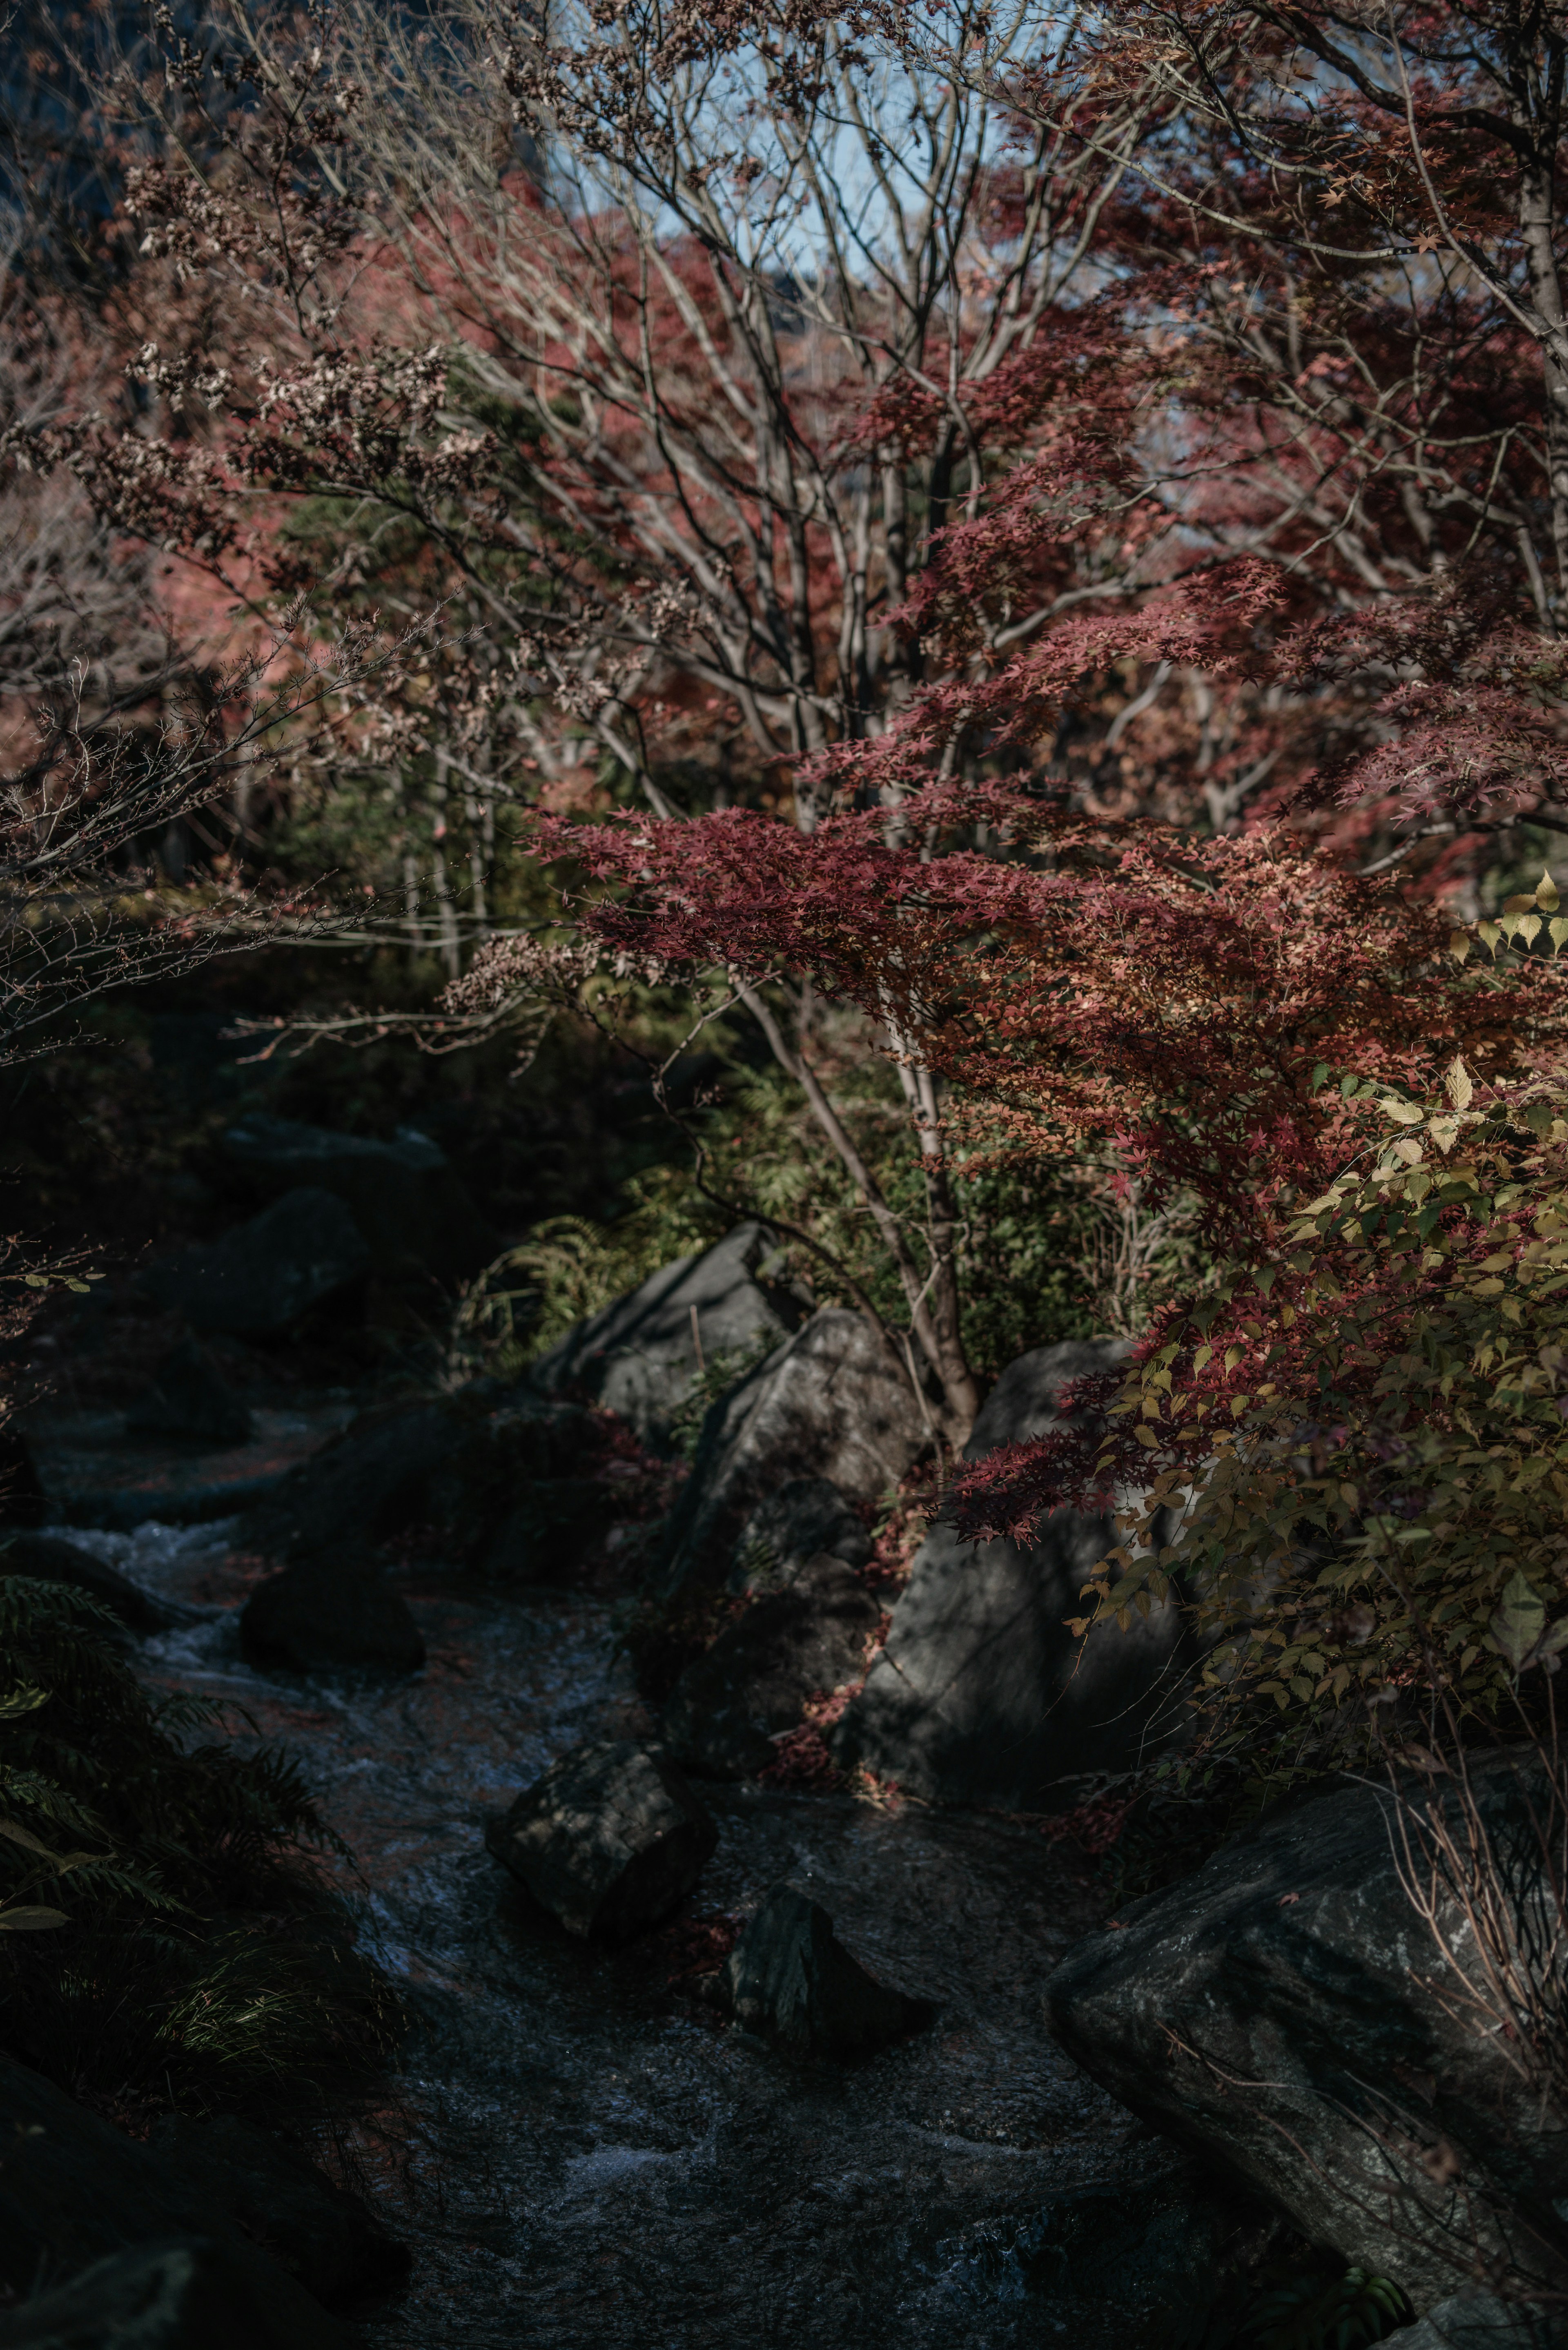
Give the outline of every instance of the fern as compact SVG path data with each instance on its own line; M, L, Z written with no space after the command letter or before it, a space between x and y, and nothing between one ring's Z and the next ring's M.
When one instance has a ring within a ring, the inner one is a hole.
M294 1760L275 1747L246 1755L213 1736L217 1710L188 1696L157 1700L136 1680L100 1606L67 1586L0 1576L0 1650L16 1684L0 1700L0 1927L34 1910L32 1920L0 1935L0 2048L77 2092L112 2101L320 2108L372 2080L398 2022L389 1989L350 1952L348 1922L322 1878L313 1856L343 1849L315 1807Z
M1320 2270L1288 2278L1268 2289L1250 2314L1241 2339L1252 2350L1366 2350L1411 2321L1411 2307L1397 2284L1353 2267L1341 2276L1325 2280Z

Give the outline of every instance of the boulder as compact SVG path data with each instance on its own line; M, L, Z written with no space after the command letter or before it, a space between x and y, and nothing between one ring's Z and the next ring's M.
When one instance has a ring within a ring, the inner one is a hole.
M1457 2291L1509 2236L1527 2276L1536 2265L1556 2291L1568 2280L1568 2134L1508 2063L1509 2044L1478 2008L1410 1903L1396 1858L1400 1829L1389 1788L1342 1783L1230 1842L1191 1877L1129 1906L1120 1926L1078 1942L1046 1982L1046 2015L1052 2032L1083 2069L1138 2114L1210 2157L1283 2213L1300 2233L1367 2272L1393 2278L1419 2312ZM1548 1948L1558 1920L1542 1921L1542 1850L1528 1811L1541 1786L1529 1761L1505 1754L1476 1762L1471 1781L1526 1947ZM1459 1951L1471 1947L1457 1898L1445 1898L1446 1928Z
M148 1389L126 1412L127 1432L186 1440L216 1449L247 1443L253 1431L252 1412L231 1390L210 1350L189 1339L163 1357Z
M261 1337L279 1336L314 1309L345 1300L363 1282L372 1262L369 1249L343 1201L320 1187L290 1190L267 1210L210 1244L184 1248L143 1268L140 1284L161 1307L182 1315L196 1332Z
M230 1164L258 1191L282 1193L302 1186L332 1193L348 1208L380 1274L395 1278L428 1274L448 1283L469 1278L499 1253L502 1239L485 1222L440 1146L411 1128L400 1128L391 1142L353 1136L288 1119L254 1114L229 1128L223 1142Z
M307 2296L246 2247L219 2240L189 2238L151 2242L106 2258L67 2283L0 2314L0 2350L353 2350L359 2334L310 2303Z
M844 1560L854 1568L865 1565L871 1555L871 1539L864 1523L838 1486L823 1477L794 1479L766 1497L752 1513L738 1538L730 1575L732 1592L761 1592L788 1584L808 1560L824 1554Z
M517 1580L560 1578L604 1513L605 1492L596 1480L572 1476L587 1419L577 1408L533 1397L486 1409L488 1396L465 1394L454 1399L415 1400L371 1409L286 1479L246 1523L245 1544L296 1558L336 1555L347 1546L376 1544L421 1523L439 1528L452 1555Z
M1009 1810L1038 1809L1054 1783L1072 1773L1126 1771L1150 1757L1186 1726L1181 1700L1190 1639L1174 1600L1135 1621L1129 1631L1101 1626L1082 1640L1066 1629L1090 1571L1116 1539L1111 1519L1062 1510L1051 1515L1027 1547L1004 1540L969 1545L939 1523L918 1552L882 1652L829 1742L841 1766L863 1765L927 1800L979 1804ZM1064 1381L1116 1368L1127 1351L1118 1341L1070 1342L1032 1352L1009 1366L982 1408L963 1457L973 1461L999 1445L1027 1440L1054 1425Z
M0 2058L0 2294L47 2293L74 2277L58 2299L88 2285L78 2272L112 2255L179 2237L206 2240L213 2254L214 2269L234 2281L236 2317L251 2307L274 2328L254 2337L267 2350L348 2345L349 2338L299 2284L244 2239L202 2182L171 2166L28 2069ZM83 2330L0 2333L0 2343L88 2345L122 2341L141 2350L142 2339L129 2327L118 2337L109 2324L114 2313L138 2304L106 2292L100 2334ZM168 2334L169 2350L208 2350L208 2345L251 2339L219 2328L203 2334ZM47 2304L36 2301L0 2318L0 2327L43 2324ZM149 2331L147 2350L163 2350L164 2335Z
M404 1673L419 1670L426 1660L425 1644L405 1602L370 1562L352 1555L335 1560L317 1556L301 1560L256 1586L240 1615L240 1638L244 1654L256 1665L314 1673L362 1669Z
M800 2053L825 2054L842 2058L866 2054L929 2023L937 2012L933 2004L884 1986L866 1972L836 1939L830 1916L822 1907L787 1883L773 1887L746 1926L715 1981L714 1998L738 2022Z
M297 1557L337 1554L347 1546L382 1541L425 1516L431 1480L452 1456L464 1434L463 1423L450 1404L421 1399L372 1409L359 1414L345 1430L289 1474L245 1524L244 1544Z
M565 1755L520 1797L486 1836L491 1850L575 1935L621 1939L664 1918L689 1894L717 1846L718 1828L673 1759L666 1752L619 1741L586 1743Z
M685 1765L706 1775L736 1779L752 1775L776 1757L772 1736L798 1726L805 1699L861 1677L867 1647L883 1621L880 1607L845 1560L822 1554L807 1562L788 1586L759 1599L684 1671L664 1709L664 1731L673 1752Z
M824 1307L709 1410L692 1469L672 1516L662 1574L668 1592L725 1578L742 1527L759 1504L795 1481L820 1478L833 1482L851 1503L877 1500L899 1482L927 1444L927 1424L909 1386L872 1326L857 1312Z
M202 2121L171 2114L155 2121L147 2141L151 2151L171 2170L184 2175L279 2266L327 2306L337 2306L388 2289L404 2281L410 2266L409 2248L384 2228L365 2203L327 2178L309 2159L274 2135L231 2115Z
M128 1628L145 1635L194 1620L192 1611L151 1596L119 1572L73 1543L51 1534L22 1533L12 1535L0 1551L0 1574L67 1585L99 1600Z
M618 1412L648 1441L666 1437L671 1416L694 1392L701 1371L754 1355L798 1326L805 1309L783 1276L783 1259L774 1235L762 1223L749 1221L700 1255L679 1259L567 1334L532 1367L529 1376L535 1388L547 1394L575 1393Z

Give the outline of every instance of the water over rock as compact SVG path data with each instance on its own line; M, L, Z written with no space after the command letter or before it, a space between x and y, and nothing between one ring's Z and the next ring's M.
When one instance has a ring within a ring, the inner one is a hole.
M1179 1700L1189 1654L1183 1621L1174 1602L1157 1608L1126 1632L1102 1626L1082 1640L1068 1631L1065 1619L1082 1612L1081 1587L1116 1538L1112 1519L1062 1509L1047 1520L1028 1547L1004 1540L968 1545L939 1522L918 1553L882 1652L829 1742L841 1765L862 1764L925 1799L1036 1809L1064 1775L1131 1768L1179 1730L1185 1719ZM1064 1382L1115 1368L1127 1352L1120 1341L1069 1342L1029 1353L1008 1367L982 1407L963 1457L969 1460L1044 1432L1055 1421Z
M265 1211L210 1243L190 1246L147 1263L140 1271L140 1285L167 1310L181 1315L197 1333L260 1337L277 1337L317 1309L349 1299L371 1268L371 1252L348 1208L336 1195L317 1185L291 1189Z
M714 1996L736 2022L802 2054L821 2053L842 2058L868 2054L930 2023L937 2012L932 2004L885 1986L867 1972L836 1939L832 1918L822 1906L787 1883L775 1886L765 1897L742 1933L717 1979Z
M664 1731L673 1751L691 1770L722 1778L750 1776L774 1758L774 1735L797 1726L807 1697L831 1692L861 1675L867 1644L883 1621L878 1604L843 1559L822 1554L805 1563L786 1586L759 1599L685 1670L663 1710Z
M1312 2241L1399 2283L1418 2310L1451 2293L1508 2241L1524 2272L1568 2282L1568 2132L1548 2119L1504 2041L1413 1908L1396 1858L1401 1832L1389 1789L1342 1784L1235 1839L1189 1878L1128 1907L1120 1926L1078 1943L1049 1979L1045 2006L1052 2032L1080 2065L1130 2107L1241 2177ZM1543 1856L1529 1808L1540 1791L1526 1762L1503 1755L1476 1765L1471 1780L1527 1949L1542 1921ZM1446 1926L1459 1951L1471 1948L1457 1898L1445 1898Z
M192 1612L151 1595L120 1572L76 1544L52 1534L25 1532L12 1535L0 1549L0 1575L18 1575L67 1585L99 1600L128 1628L142 1634L156 1633L188 1620Z
M579 1394L618 1413L648 1441L666 1435L671 1416L694 1391L702 1368L752 1356L799 1326L805 1308L784 1277L776 1237L763 1223L748 1221L702 1253L675 1261L572 1330L530 1368L530 1380L542 1393Z
M798 1480L830 1481L850 1503L877 1501L896 1487L928 1443L928 1424L907 1378L869 1322L848 1309L823 1308L713 1406L705 1419L693 1468L671 1518L662 1576L668 1590L724 1580L742 1529L756 1507Z
M717 1827L670 1754L626 1741L587 1742L564 1756L520 1796L486 1835L491 1850L574 1935L622 1939L665 1918L691 1892L717 1844Z

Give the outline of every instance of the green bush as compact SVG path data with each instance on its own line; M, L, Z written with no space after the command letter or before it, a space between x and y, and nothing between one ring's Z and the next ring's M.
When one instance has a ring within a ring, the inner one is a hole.
M142 1689L112 1640L109 1619L94 1601L63 1586L0 1576L0 1647L9 1677L0 1711L0 2047L99 2106L132 2113L158 2106L320 2117L370 2087L398 2029L398 2003L385 1981L354 1951L351 1920L322 1874L321 1856L343 1849L313 1804L295 1762L275 1746L247 1754L221 1739L192 1740L219 1720L214 1709L187 1695L157 1700Z

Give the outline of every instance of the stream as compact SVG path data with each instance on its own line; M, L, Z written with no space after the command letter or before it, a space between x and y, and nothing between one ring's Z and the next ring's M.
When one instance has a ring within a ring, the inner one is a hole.
M430 1648L428 1668L410 1680L355 1684L260 1675L239 1654L235 1611L263 1565L230 1553L226 1523L172 1527L151 1521L128 1532L67 1531L147 1588L199 1607L200 1620L140 1646L148 1680L246 1708L260 1734L295 1748L358 1866L344 1877L365 1945L402 1988L414 2016L393 2113L365 2155L369 2188L415 2253L410 2287L364 2319L372 2350L694 2350L697 2345L983 2349L1060 2340L1080 2350L1164 2350L1172 2311L1206 2308L1214 2226L1194 2209L1179 2157L1074 2068L1042 2028L1042 1984L1057 1957L1105 1914L1105 1894L1035 1830L1001 1819L704 1782L722 1837L685 1919L616 1951L574 1942L483 1849L484 1823L578 1739L649 1731L602 1603L566 1590L504 1596L421 1565L405 1587ZM701 1998L691 1966L702 1920L741 1913L784 1877L821 1900L848 1949L880 1978L940 2005L934 2028L851 2067L793 2058L724 2023ZM1150 2332L1150 2295L1168 2313Z

